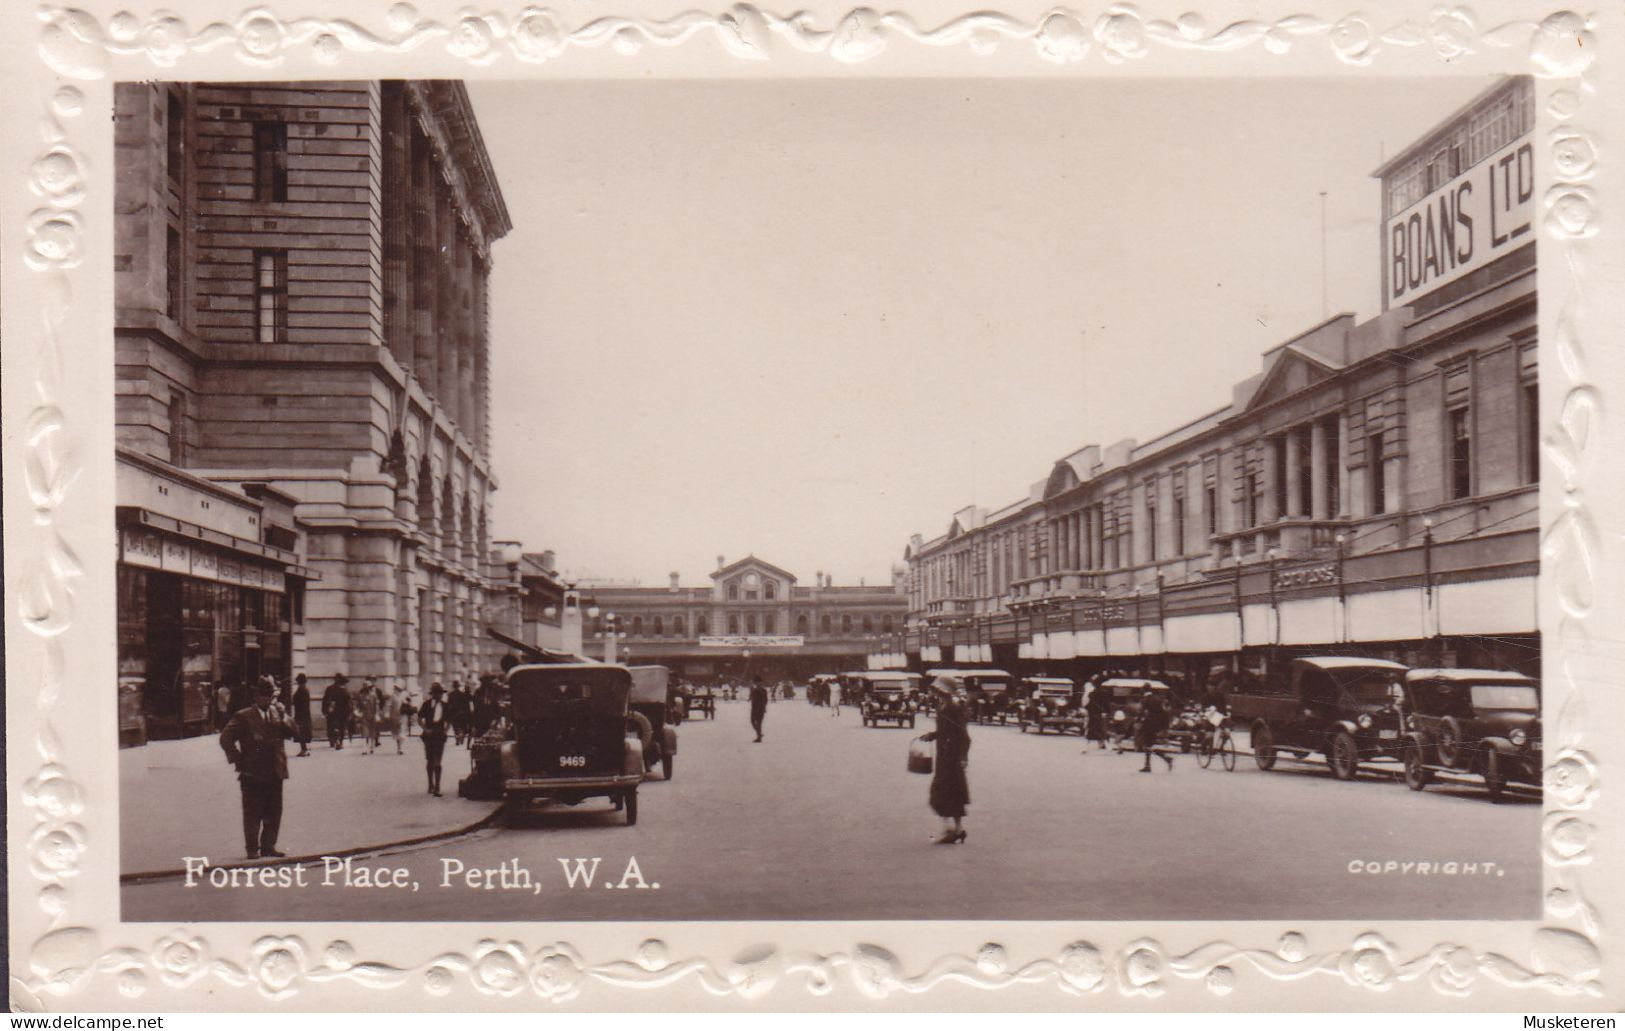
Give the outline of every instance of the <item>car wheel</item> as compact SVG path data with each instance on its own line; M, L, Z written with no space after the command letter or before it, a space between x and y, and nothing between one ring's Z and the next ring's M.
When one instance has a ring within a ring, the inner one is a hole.
M1430 779L1430 773L1426 768L1421 746L1417 744L1413 744L1407 748L1404 758L1404 780L1408 788L1413 791L1423 791Z
M673 776L674 756L668 753L662 757L663 778L667 781L671 780Z
M1499 802L1503 797L1507 781L1499 751L1493 748L1488 748L1485 754L1484 780L1487 791L1492 802Z
M1334 776L1340 780L1351 781L1356 778L1358 770L1358 747L1354 738L1346 732L1339 731L1332 734L1327 750L1328 761Z
M1453 717L1446 717L1439 722L1434 749L1441 765L1453 767L1457 767L1462 759L1462 732L1459 722Z
M637 824L638 810L638 794L635 788L625 793L624 800L626 815L626 822L629 827Z
M1273 739L1273 733L1265 723L1259 723L1253 727L1251 735L1253 753L1257 767L1263 771L1269 771L1274 767L1276 760L1276 752Z

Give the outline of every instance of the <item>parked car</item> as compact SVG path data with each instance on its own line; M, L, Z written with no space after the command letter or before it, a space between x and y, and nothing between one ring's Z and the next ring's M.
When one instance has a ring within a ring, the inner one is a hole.
M1539 681L1513 672L1472 669L1412 669L1405 675L1404 688L1409 730L1404 756L1406 785L1416 792L1424 789L1436 772L1475 773L1482 777L1491 800L1500 800L1509 781L1539 787L1543 776Z
M1018 692L1021 698L1015 703L1020 729L1025 733L1030 725L1040 734L1048 728L1061 733L1072 731L1082 734L1086 730L1087 718L1081 707L1081 699L1075 683L1070 678L1039 676L1022 678Z
M677 749L677 732L670 719L669 670L662 665L628 667L632 677L632 688L629 703L629 718L636 727L642 746L645 768L650 771L657 765L661 766L664 779L670 781L673 775L674 759Z
M624 666L593 663L519 665L509 671L509 730L499 748L502 795L517 807L540 800L575 805L588 798L606 797L626 813L627 824L637 823L638 789L644 775L644 744L635 731L629 704L633 689L633 673Z
M1317 752L1325 756L1333 775L1342 780L1354 780L1361 763L1380 758L1400 759L1402 752L1400 701L1406 667L1397 662L1362 657L1324 656L1292 659L1282 692L1265 694L1235 694L1230 697L1232 712L1238 723L1250 719L1252 752L1260 770L1272 770L1281 751L1290 751L1300 759Z
M864 674L859 705L863 725L877 727L884 721L897 726L915 727L921 681L921 675L897 671L876 671Z
M929 670L925 675L928 679L943 676L954 678L965 688L968 698L967 710L971 717L982 723L998 722L1002 724L1014 714L1011 710L1011 694L1014 678L1008 672L998 669L941 668Z

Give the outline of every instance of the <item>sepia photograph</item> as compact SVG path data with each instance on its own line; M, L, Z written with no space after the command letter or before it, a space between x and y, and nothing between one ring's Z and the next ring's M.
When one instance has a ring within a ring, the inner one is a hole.
M116 635L119 903L125 922L1533 920L1542 914L1541 367L1551 361L1537 332L1536 81L1528 75L1385 78L121 81L112 88Z

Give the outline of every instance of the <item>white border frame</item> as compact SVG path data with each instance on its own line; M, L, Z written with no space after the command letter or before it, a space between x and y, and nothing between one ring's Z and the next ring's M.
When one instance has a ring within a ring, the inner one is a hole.
M925 0L882 11L821 2L784 16L749 4L688 10L624 0L629 16L606 16L582 1L494 12L400 3L334 17L256 6L229 18L199 0L130 13L104 0L74 8L12 4L3 12L7 162L0 212L3 283L7 636L10 920L14 1006L55 1010L533 1008L543 1000L593 1009L807 1008L1006 1009L1010 1008L1593 1009L1620 1005L1619 983L1603 979L1602 912L1618 916L1619 886L1590 868L1623 855L1618 805L1598 787L1620 752L1617 738L1591 728L1621 727L1618 584L1625 495L1603 456L1618 456L1622 435L1602 418L1624 382L1625 352L1603 332L1622 323L1621 245L1602 225L1603 198L1617 195L1602 128L1623 109L1601 89L1611 30L1597 15L1502 1L1473 8L1394 4L1350 14L1324 3L1248 3L1270 13L1232 20L1115 4L1073 9L1014 4L1011 13L977 9L931 13ZM853 923L509 924L492 933L475 925L169 925L118 923L115 726L96 684L111 682L112 569L112 134L104 120L114 79L733 76L1125 76L1425 74L1529 71L1539 76L1543 232L1539 268L1544 439L1542 621L1547 660L1546 914L1539 922L1287 923Z

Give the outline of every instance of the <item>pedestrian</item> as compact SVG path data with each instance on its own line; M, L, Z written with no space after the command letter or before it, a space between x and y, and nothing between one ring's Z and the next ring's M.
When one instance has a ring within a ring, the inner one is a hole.
M1169 725L1169 713L1162 700L1152 691L1147 690L1142 696L1142 702L1136 726L1134 744L1144 755L1144 764L1139 772L1151 773L1151 758L1153 754L1164 760L1170 773L1173 765L1172 755L1155 748L1159 736Z
M235 713L220 734L219 741L228 761L236 767L240 785L245 851L249 859L286 857L276 847L282 812L283 782L289 775L283 741L294 736L295 730L291 722L275 703L276 685L267 676L257 683L254 692L254 704Z
M445 703L450 724L455 734L456 743L460 746L470 734L472 715L472 701L460 681L454 681L450 695ZM437 681L430 686L431 694L436 687L445 690Z
M361 718L367 754L374 754L378 743L380 711L382 700L376 685L376 677L369 676L364 679L362 688L357 697L357 708Z
M308 746L312 738L311 698L307 683L307 676L302 672L294 676L295 686L292 696L292 710L296 731L296 737L301 750L296 754L300 757L311 755Z
M756 735L754 740L758 743L763 740L763 727L768 701L767 691L758 675L754 680L749 694L750 708L750 721Z
M399 755L404 754L403 740L409 708L403 684L395 683L386 701L385 714Z
M962 843L968 838L962 822L970 799L966 772L970 740L964 704L956 694L957 684L952 678L939 676L932 681L931 688L937 699L936 729L922 736L924 740L936 742L929 798L930 807L942 820L942 832L935 840L936 844Z
M418 712L421 739L424 745L428 786L428 793L436 797L441 797L441 767L449 722L449 707L443 699L444 689L440 683L436 682L430 686L430 699L423 704Z
M229 685L222 683L216 689L214 693L215 725L217 731L223 730L233 712L231 707L232 691Z
M1105 750L1107 746L1109 715L1113 700L1112 692L1103 687L1104 677L1096 675L1085 707L1087 715L1086 730L1088 739L1096 742L1099 749Z
M842 700L843 690L842 686L839 682L831 683L830 691L831 717L839 716Z
M351 718L352 700L347 686L348 680L344 673L340 672L334 675L332 682L323 694L322 709L331 749L343 749Z
M475 736L481 736L497 725L501 717L501 699L496 677L488 674L481 676L478 689L473 700L473 731Z

